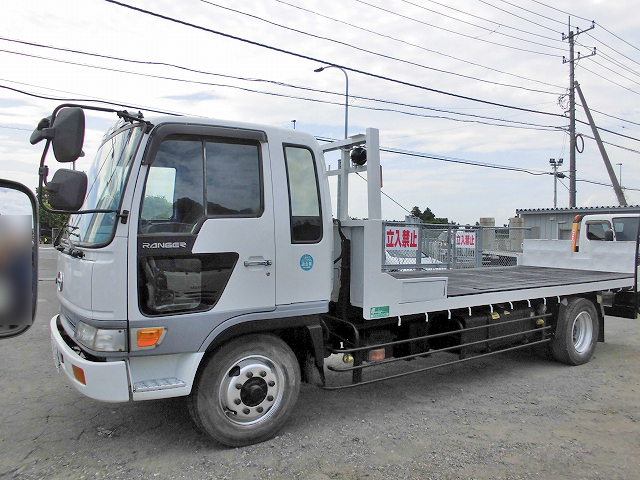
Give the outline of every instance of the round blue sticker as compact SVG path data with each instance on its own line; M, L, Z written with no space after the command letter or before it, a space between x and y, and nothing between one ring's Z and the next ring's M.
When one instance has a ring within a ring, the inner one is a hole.
M312 256L308 254L304 254L301 258L300 261L300 265L303 270L308 271L312 269L314 261Z

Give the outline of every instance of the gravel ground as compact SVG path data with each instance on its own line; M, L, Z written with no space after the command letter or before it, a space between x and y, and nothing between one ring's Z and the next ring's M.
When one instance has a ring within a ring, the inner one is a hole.
M606 325L607 342L599 345L594 357L586 366L568 367L521 350L405 378L333 393L304 384L292 418L277 437L258 445L234 449L220 447L199 432L189 418L184 399L118 404L101 403L81 396L52 366L46 322L58 309L51 282L41 282L41 302L36 326L21 338L0 342L0 478L31 479L173 479L177 478L202 479L405 479L490 478L521 479L540 478L621 479L640 478L640 414L638 409L640 386L640 322L608 318ZM419 368L428 359L411 362Z

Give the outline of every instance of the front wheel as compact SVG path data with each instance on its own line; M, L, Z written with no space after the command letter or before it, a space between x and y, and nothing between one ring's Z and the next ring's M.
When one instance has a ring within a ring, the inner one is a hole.
M236 447L259 443L273 436L285 423L292 411L298 396L301 380L300 369L295 355L284 341L272 335L252 335L231 341L209 358L195 384L189 399L189 410L196 424L207 434L224 445Z
M560 310L555 337L551 342L550 348L555 359L561 362L572 365L580 365L589 361L595 351L599 329L599 317L593 302L584 298L575 298L570 300L567 306Z

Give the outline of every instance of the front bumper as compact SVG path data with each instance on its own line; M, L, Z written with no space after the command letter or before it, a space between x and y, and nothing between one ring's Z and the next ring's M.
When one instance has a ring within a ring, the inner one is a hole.
M79 391L90 398L107 402L125 402L131 400L126 360L108 361L94 361L83 358L68 345L58 329L58 314L50 320L50 329L54 362L59 371L64 372L70 383ZM77 378L84 378L84 384ZM78 369L83 373L80 375Z

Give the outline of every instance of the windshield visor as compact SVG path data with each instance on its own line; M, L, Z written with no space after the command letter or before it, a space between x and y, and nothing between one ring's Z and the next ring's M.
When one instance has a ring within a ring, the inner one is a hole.
M128 176L143 133L143 127L139 124L121 126L108 133L103 140L88 174L88 190L82 210L102 209L107 210L119 210L121 205L122 197ZM83 246L95 246L110 242L116 226L117 215L114 211L110 213L94 213L73 215L69 221L71 242Z

